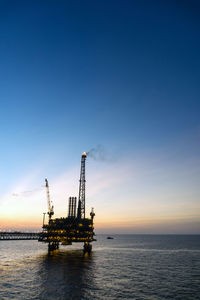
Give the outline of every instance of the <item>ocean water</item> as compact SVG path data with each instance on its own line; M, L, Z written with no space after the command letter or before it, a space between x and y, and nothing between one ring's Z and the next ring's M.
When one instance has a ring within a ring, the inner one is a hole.
M200 235L113 235L114 240L108 240L105 235L97 235L97 242L93 242L93 253L89 256L83 256L82 249L82 244L78 244L70 246L62 246L60 249L48 254L47 245L36 241L0 241L0 300L9 299L42 299L47 300L66 299L96 299L100 300L105 299L150 299L154 300L159 299L200 299Z

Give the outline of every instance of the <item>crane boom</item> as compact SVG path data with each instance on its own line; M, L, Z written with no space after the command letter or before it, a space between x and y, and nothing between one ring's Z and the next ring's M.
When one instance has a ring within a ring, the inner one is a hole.
M48 209L48 213L47 213L49 216L49 221L51 218L53 214L54 216L54 210L53 205L51 205L50 197L49 186L48 181L49 180L45 179L46 187L47 199Z

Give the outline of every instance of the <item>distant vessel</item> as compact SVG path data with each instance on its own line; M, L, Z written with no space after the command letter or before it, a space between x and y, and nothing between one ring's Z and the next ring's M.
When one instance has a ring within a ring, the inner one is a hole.
M107 239L115 239L112 237L108 236Z

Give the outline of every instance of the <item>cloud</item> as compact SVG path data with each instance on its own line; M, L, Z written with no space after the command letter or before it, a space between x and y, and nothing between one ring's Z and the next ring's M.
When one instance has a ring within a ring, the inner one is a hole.
M28 215L34 215L34 211L38 210L37 207L38 201L41 197L43 188L39 187L34 189L30 189L35 183L40 173L39 169L34 170L19 180L15 185L10 187L7 193L0 197L0 214L1 218L6 217L8 218L15 217L17 218L22 216L23 214Z

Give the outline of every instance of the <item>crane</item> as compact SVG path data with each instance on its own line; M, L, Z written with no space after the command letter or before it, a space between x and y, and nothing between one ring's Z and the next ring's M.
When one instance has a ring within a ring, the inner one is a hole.
M54 208L50 200L50 196L49 187L48 181L49 180L45 179L46 186L47 200L48 206L48 210L47 214L49 215L49 220L51 220L51 218L54 214Z

